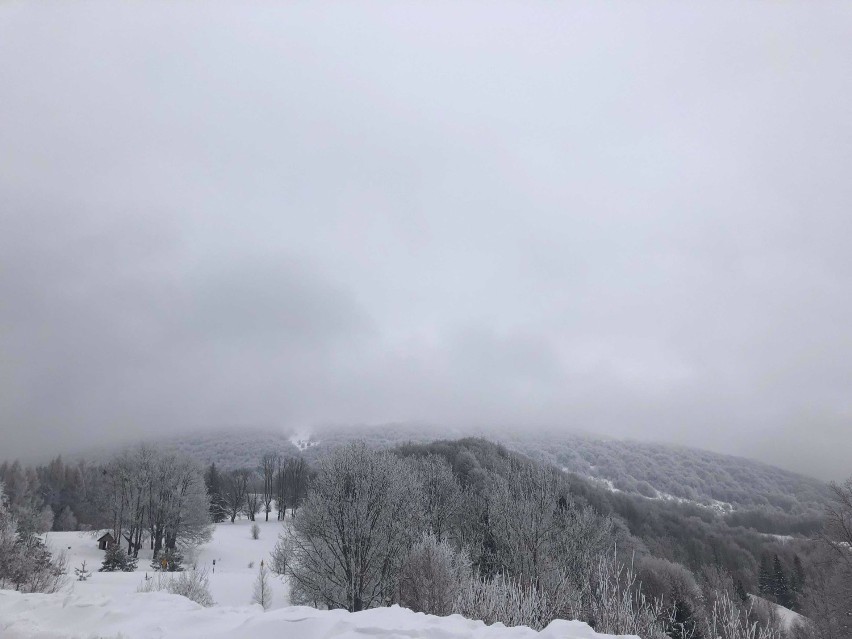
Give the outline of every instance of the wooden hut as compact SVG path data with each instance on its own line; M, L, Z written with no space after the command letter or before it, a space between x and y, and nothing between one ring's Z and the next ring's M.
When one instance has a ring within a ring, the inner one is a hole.
M98 548L101 550L106 550L111 547L115 545L116 541L112 534L109 531L97 540L98 544Z

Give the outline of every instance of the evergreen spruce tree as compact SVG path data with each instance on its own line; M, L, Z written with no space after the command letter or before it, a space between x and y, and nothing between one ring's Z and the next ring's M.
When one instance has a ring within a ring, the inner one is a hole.
M215 523L219 523L225 520L226 514L223 504L222 487L222 483L220 475L214 463L212 463L205 475L205 483L210 500L210 512L211 520Z
M794 555L794 567L791 580L794 576L795 586L793 589L796 593L800 593L805 583L805 577L804 568L800 558L798 555Z
M135 558L128 556L121 545L117 543L106 550L102 566L99 570L101 572L112 572L116 571L131 572L135 570L137 566L137 561Z
M773 593L778 604L786 607L790 607L791 603L790 589L786 575L778 555L776 554L773 561Z
M774 577L770 561L767 555L765 555L761 558L761 562L758 581L758 587L759 593L763 598L774 597Z
M86 581L90 577L92 573L88 571L86 565L86 561L83 561L80 567L75 568L75 573L78 581Z

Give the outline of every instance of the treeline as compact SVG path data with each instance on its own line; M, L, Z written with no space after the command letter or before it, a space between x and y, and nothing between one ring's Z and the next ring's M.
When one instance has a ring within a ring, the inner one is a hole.
M319 459L315 479L289 532L283 532L271 562L276 572L288 574L292 602L354 611L396 603L423 612L438 614L459 613L473 619L542 628L555 618L582 619L601 632L652 637L778 637L779 630L770 617L752 608L730 574L713 565L697 574L680 564L653 556L619 516L598 510L574 491L567 475L552 466L536 463L483 440L467 440L403 446L391 451L374 450L362 444L346 445Z
M216 523L229 519L232 523L241 515L254 522L258 513L263 513L267 522L275 504L276 518L283 519L288 509L293 517L306 496L313 470L302 457L286 457L277 453L264 453L257 469L243 468L221 473L213 462L205 473L205 482L210 500L210 517Z
M663 494L710 505L715 500L732 504L736 509L787 515L791 517L819 518L830 499L829 491L823 482L748 459L696 449L647 442L597 438L569 433L555 433L546 435L526 434L522 437L506 436L507 445L533 458L548 462L573 473L610 480L620 491L651 497Z
M602 513L609 514L623 522L629 532L647 553L684 566L697 575L708 569L718 569L731 577L738 591L765 595L767 599L798 611L801 607L797 590L782 600L759 586L761 565L777 556L786 575L795 572L798 563L802 581L813 566L816 544L812 538L781 538L776 535L765 534L743 524L750 523L750 519L721 514L694 504L644 499L636 495L609 491L579 476L566 474L573 494ZM821 529L822 522L815 523L810 530L813 535Z

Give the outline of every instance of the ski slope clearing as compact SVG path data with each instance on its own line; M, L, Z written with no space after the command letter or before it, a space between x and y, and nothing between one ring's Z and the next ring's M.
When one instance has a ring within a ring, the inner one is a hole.
M488 625L457 616L439 617L417 613L396 606L352 613L339 610L321 611L306 607L290 607L264 612L259 605L204 608L180 596L160 593L136 594L118 597L87 594L24 595L9 591L0 591L0 635L5 639L90 639L94 637L132 639L259 639L275 637L292 637L302 639L368 639L372 638L439 639L602 639L612 636L596 634L587 624L575 621L555 621L538 633L526 627L507 628L501 624Z
M245 520L216 524L211 542L200 547L194 557L187 557L184 562L187 567L195 563L200 568L207 568L211 593L216 604L232 606L247 605L252 602L252 590L260 561L268 561L283 525L289 525L289 518L285 524L275 520L274 512L271 516L273 521L257 521L261 536L256 540L251 538L251 521ZM147 576L154 574L150 565L152 553L150 549L142 549L139 554L137 570L133 572L98 572L105 552L98 550L95 534L84 532L50 532L45 539L54 551L64 551L68 559L70 578L63 591L69 594L120 596L135 593ZM279 579L274 577L269 580L272 591L272 609L288 606L288 587ZM74 571L84 559L92 576L84 582L74 580Z

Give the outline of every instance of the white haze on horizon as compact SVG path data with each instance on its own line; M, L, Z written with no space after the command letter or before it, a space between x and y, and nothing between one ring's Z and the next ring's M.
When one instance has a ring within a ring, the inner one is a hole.
M751 457L824 478L848 477L852 434L852 213L852 72L852 6L844 3L372 3L5 2L0 12L0 458L234 425L299 430L318 424L412 422L459 426L557 428L678 443Z

